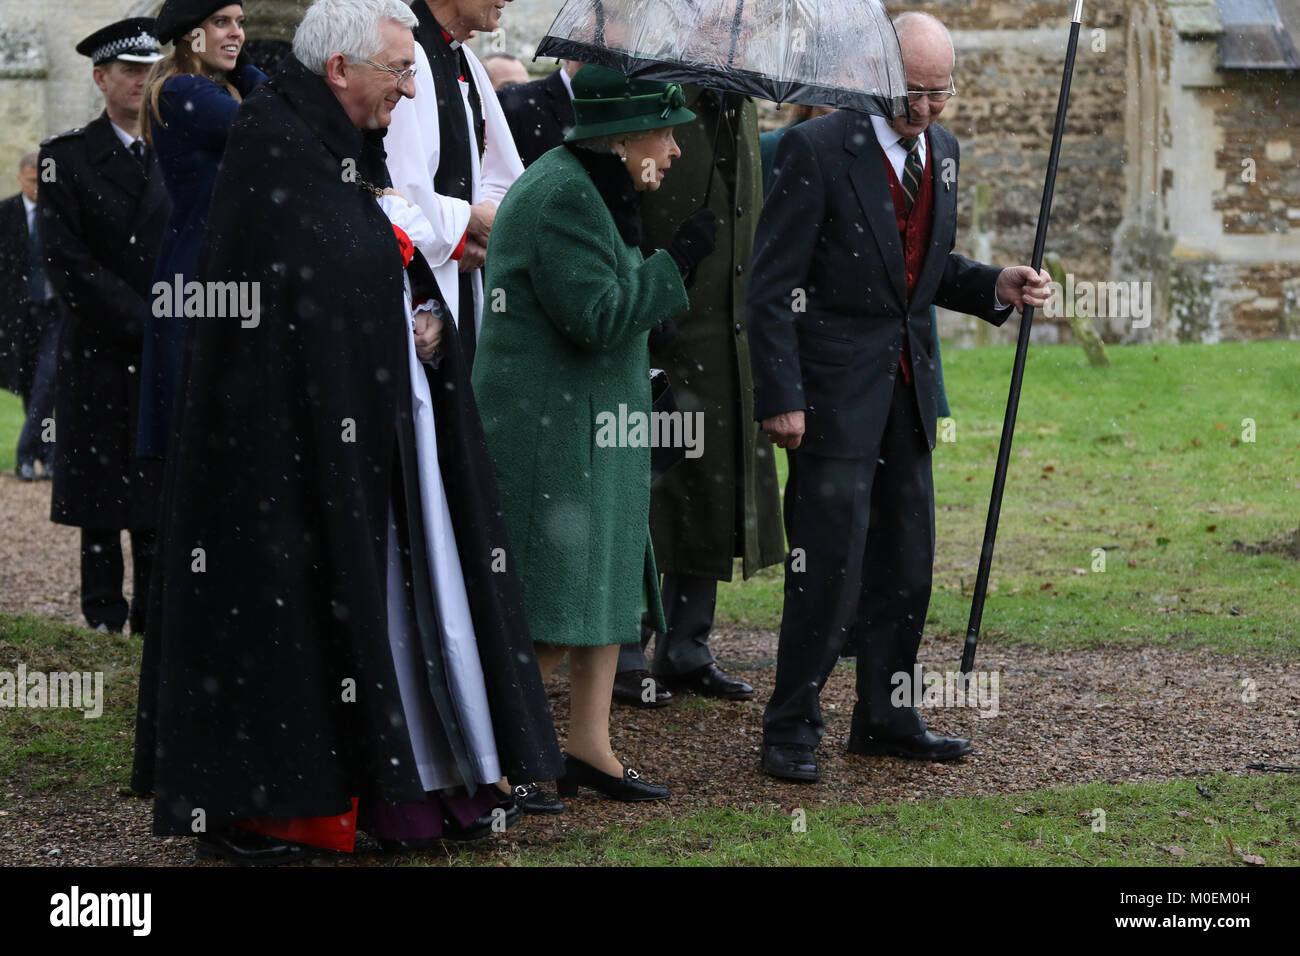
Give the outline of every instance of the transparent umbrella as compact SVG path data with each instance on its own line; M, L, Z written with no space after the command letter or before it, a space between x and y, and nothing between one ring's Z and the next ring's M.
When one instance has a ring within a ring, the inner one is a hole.
M733 92L775 101L850 109L890 117L906 114L906 82L898 40L883 4L877 0L567 0L537 50L538 57L556 57L607 67L628 75L664 81L696 83L723 92Z

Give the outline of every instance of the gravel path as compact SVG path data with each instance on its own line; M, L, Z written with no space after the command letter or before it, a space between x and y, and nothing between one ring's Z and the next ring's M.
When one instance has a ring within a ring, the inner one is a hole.
M529 817L475 853L485 863L556 839L577 828L633 827L642 822L710 807L769 808L788 814L793 808L995 794L1080 783L1169 780L1222 771L1244 774L1247 763L1300 764L1296 730L1300 709L1300 666L1166 649L1055 653L1004 647L987 647L979 666L999 674L998 716L982 719L975 709L937 709L925 713L935 731L971 736L977 752L957 763L935 764L851 756L844 752L853 697L853 674L842 664L823 694L828 728L819 756L824 782L814 785L786 784L763 775L758 768L762 702L772 686L776 634L722 631L714 639L723 666L758 686L760 700L738 704L683 697L658 712L616 708L613 718L616 753L674 792L668 804L618 804L585 791L558 817ZM108 791L26 795L10 784L11 803L0 815L0 859L9 864L192 864L190 840L152 837L149 801ZM329 864L382 865L393 861L362 840L355 858L332 857ZM921 660L945 668L956 651L951 640L940 646L927 640ZM568 719L563 676L550 689L561 734ZM1243 702L1242 678L1256 681L1256 700Z
M21 482L10 472L0 474L0 562L0 609L84 624L79 608L79 529L56 524L49 520L51 482Z
M475 851L481 863L511 858L580 828L634 827L641 822L719 806L776 810L1005 793L1078 783L1170 780L1216 772L1247 773L1247 763L1300 765L1300 664L1158 647L1061 652L988 644L982 649L978 667L998 675L997 716L982 718L977 707L928 709L927 720L936 732L970 736L977 752L960 762L944 765L851 756L844 751L853 699L852 662L842 663L822 696L828 731L819 753L823 782L810 786L776 781L758 770L762 706L773 683L777 637L772 631L721 630L713 645L723 667L757 686L758 700L736 704L681 697L662 711L615 708L613 721L615 752L674 793L667 804L618 804L586 792L558 817L530 817ZM158 839L150 834L150 801L108 791L25 794L15 781L5 781L8 809L0 812L0 860L7 864L182 865L194 863L189 839ZM0 485L0 608L77 621L77 531L48 523L48 483L29 485L4 476ZM960 652L956 640L926 640L920 658L929 668L952 669ZM355 857L330 857L324 864L384 865L394 861L363 840ZM549 690L561 735L567 723L567 696L562 675ZM1254 681L1253 701L1243 689L1242 680Z

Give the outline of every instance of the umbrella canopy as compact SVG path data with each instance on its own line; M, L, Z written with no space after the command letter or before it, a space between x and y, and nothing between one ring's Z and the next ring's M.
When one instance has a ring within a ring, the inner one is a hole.
M883 4L877 0L567 0L538 48L536 56L564 58L617 70L627 75L663 81L692 82L725 92L735 92L775 101L849 109L890 117L906 114L906 82L898 40Z

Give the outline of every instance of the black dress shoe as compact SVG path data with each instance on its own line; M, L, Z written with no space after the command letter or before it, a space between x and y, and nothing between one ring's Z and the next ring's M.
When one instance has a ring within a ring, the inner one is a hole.
M730 700L751 700L755 695L755 689L745 681L731 677L721 670L714 661L685 675L658 678L679 691L688 691L700 696L706 696Z
M622 777L616 777L605 773L565 753L565 776L557 780L557 790L562 797L576 797L580 785L588 787L611 799L628 802L661 800L669 798L670 792L666 787L645 781L635 769L624 766Z
M762 769L768 774L779 778L804 782L818 782L820 778L818 768L812 748L806 745L792 744L770 744L763 747Z
M37 475L35 467L32 463L22 463L16 467L15 472L19 480L26 482L33 482L37 480Z
M471 842L485 839L502 830L499 826L495 831L493 824L498 817L497 810L504 810L503 825L507 828L522 816L523 810L513 794L509 794L492 785L492 790L501 798L498 806L477 818L468 825L463 825L444 812L442 823L442 836L435 838L400 839L378 839L381 849L386 852L405 852L426 850L436 847L440 841Z
M442 839L455 842L471 842L487 838L517 822L523 814L522 808L512 794L506 794L493 785L492 790L501 795L502 801L497 807L480 816L467 826L462 825L452 817L444 815ZM502 819L504 825L493 826L497 819ZM504 817L497 812L504 811Z
M923 733L907 737L877 738L854 731L850 734L848 749L850 753L862 755L890 755L910 759L936 761L945 761L959 758L972 752L974 746L966 738L938 736L927 730Z
M300 844L291 843L261 834L233 827L219 832L199 834L196 841L196 857L201 860L221 859L234 864L245 866L279 865L305 860L310 854L308 848Z
M633 670L616 673L614 683L612 697L614 702L630 706L650 709L667 706L674 696L664 685L662 681L652 677L647 670ZM643 682L651 680L653 686L648 686Z
M543 790L535 783L530 783L525 785L517 785L513 788L515 800L524 813L537 814L550 814L559 813L566 809L565 804L556 797Z

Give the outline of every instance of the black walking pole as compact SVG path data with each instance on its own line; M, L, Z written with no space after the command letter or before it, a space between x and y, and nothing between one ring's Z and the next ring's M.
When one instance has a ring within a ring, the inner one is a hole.
M1030 337L1033 308L1028 306L1023 309L1009 394L1002 432L979 566L960 671L967 676L972 671L988 584L995 541ZM1036 272L1041 270L1043 256L1077 45L1081 24L1083 0L1076 0L1069 38L1062 82L1031 264Z

